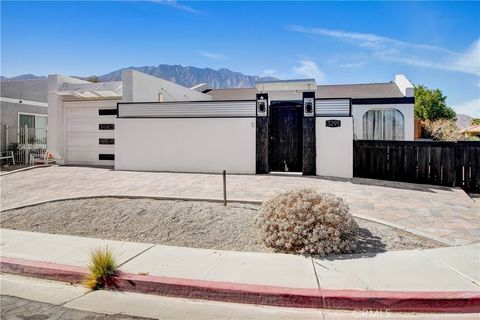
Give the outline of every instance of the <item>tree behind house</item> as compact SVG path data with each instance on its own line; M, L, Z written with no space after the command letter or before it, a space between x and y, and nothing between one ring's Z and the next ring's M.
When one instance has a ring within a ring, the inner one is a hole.
M430 89L422 85L420 85L415 87L415 116L420 119L425 120L434 121L440 119L452 119L456 118L456 114L454 110L446 105L446 96L444 96L441 90L437 89Z

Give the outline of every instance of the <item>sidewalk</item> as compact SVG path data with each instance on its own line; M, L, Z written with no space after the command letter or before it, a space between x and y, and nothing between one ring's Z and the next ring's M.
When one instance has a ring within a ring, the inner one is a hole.
M416 299L475 299L476 307L480 308L480 245L474 245L436 249L389 252L371 256L346 255L335 258L316 258L294 255L211 250L93 239L69 236L34 233L1 229L1 243L2 271L23 273L27 270L40 270L44 268L54 269L59 266L54 275L58 275L59 271L74 270L85 272L91 250L100 246L108 245L117 255L121 271L125 273L125 282L131 281L136 282L136 290L146 290L152 293L172 294L172 290L190 297L227 301L238 299L245 303L272 304L283 303L287 305L297 298L291 306L319 307L319 303L324 307L337 308L339 299L345 294L350 299L368 297L381 302L384 298L391 302L395 300L397 305L405 307L400 301ZM281 302L275 303L279 295L283 297ZM346 308L353 306L347 303ZM292 296L286 298L281 295Z

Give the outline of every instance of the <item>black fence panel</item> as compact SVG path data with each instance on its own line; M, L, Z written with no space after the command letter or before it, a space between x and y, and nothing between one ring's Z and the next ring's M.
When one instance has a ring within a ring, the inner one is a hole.
M363 140L356 140L354 144L354 176L358 177L419 183L447 186L458 186L469 192L480 192L480 142L469 141L453 142L407 141Z

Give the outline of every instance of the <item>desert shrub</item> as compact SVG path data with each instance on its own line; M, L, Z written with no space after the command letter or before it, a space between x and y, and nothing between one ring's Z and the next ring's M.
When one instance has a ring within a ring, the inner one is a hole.
M461 137L460 131L456 124L454 120L442 119L432 121L425 121L423 125L426 136L434 140L439 141L458 141Z
M282 252L293 253L307 253L323 255L335 253L347 253L355 250L358 225L349 211L348 206L344 200L331 194L325 193L319 193L309 188L284 193L264 202L260 208L256 223L261 233L262 239L266 245Z
M115 282L114 278L118 271L118 265L115 258L113 252L106 246L102 248L98 248L92 251L90 255L91 259L90 263L88 267L90 273L89 274L86 281L86 285L90 288L95 290L103 288L106 286L114 287Z

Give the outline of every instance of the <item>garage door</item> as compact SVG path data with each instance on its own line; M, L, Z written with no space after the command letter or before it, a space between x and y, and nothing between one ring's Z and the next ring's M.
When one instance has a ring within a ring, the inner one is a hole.
M93 165L114 166L114 121L116 117L116 105L109 106L72 106L66 107L66 163L70 164L87 165Z

